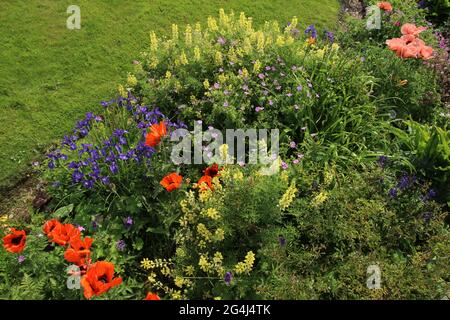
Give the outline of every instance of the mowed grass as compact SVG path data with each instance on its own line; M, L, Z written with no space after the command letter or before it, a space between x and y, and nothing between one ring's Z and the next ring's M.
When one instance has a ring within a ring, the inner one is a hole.
M318 27L333 30L336 24L339 5L338 0L230 0L226 1L153 0L95 0L58 1L52 0L29 1L21 0L1 0L0 9L0 190L9 188L17 182L30 167L31 161L43 159L43 152L70 130L76 121L86 112L100 109L99 102L113 96L113 91L132 68L132 62L148 45L149 31L154 30L161 34L168 35L172 22L181 26L199 21L203 23L209 15L217 16L220 7L227 11L232 10L237 14L242 11L253 18L255 25L261 25L264 21L275 19L284 24L294 16L298 16L302 29L313 22ZM81 30L70 30L66 29L67 7L73 3L81 8Z

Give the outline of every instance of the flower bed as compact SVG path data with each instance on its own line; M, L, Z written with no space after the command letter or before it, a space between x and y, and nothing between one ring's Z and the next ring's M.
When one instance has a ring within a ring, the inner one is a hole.
M53 199L47 207L32 216L32 223L4 222L4 249L0 253L1 295L10 298L59 299L63 298L102 299L417 299L442 298L447 292L448 249L449 231L446 222L450 163L449 128L436 117L444 108L435 71L419 62L419 58L432 60L440 51L429 32L432 27L420 28L421 12L411 4L402 6L418 16L418 20L369 32L356 22L345 35L317 30L314 25L301 27L295 17L285 26L269 21L259 30L254 29L250 17L219 12L219 18L208 18L207 27L197 24L182 31L173 24L171 38L161 38L150 32L149 46L124 84L118 85L119 98L102 102L104 109L101 114L88 113L48 156L48 167L43 174ZM195 137L194 124L205 130L278 128L280 132L280 152L269 167L262 164L228 163L234 156L225 142L218 145L216 156L209 155L214 146L199 141L205 164L174 163L171 158L176 132ZM408 15L399 14L396 3L380 3L384 24L398 18L413 19ZM366 280L369 265L381 268L382 288L373 290ZM430 92L437 98L426 104ZM361 41L355 46L347 46L352 41ZM423 31L425 41L417 37Z

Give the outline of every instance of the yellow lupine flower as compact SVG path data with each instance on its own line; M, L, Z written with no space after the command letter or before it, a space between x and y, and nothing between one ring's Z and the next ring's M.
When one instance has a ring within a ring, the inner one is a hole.
M262 52L264 49L265 42L264 33L260 31L257 34L257 50Z
M244 12L240 12L239 23L241 27L245 27L246 25L247 19Z
M281 32L280 31L279 23L277 21L273 21L272 24L272 30L277 33Z
M178 40L178 26L176 24L172 24L172 39L174 40Z
M312 205L316 207L321 205L322 204L327 200L328 196L325 192L321 192L317 194L312 201Z
M243 45L243 49L246 54L250 54L252 52L252 48L253 48L250 40L247 36L244 40Z
M188 60L186 55L184 51L182 51L182 53L180 55L180 62L182 65L186 65L188 64Z
M150 47L152 51L156 51L158 48L158 40L156 35L154 31L150 32Z
M243 79L247 79L249 77L249 73L247 69L245 67L241 69L243 70L242 71L241 76Z
M277 38L276 43L277 46L281 46L285 45L285 41L283 36L281 35L280 34Z
M261 67L261 62L258 60L256 60L253 67L253 71L254 73L258 73L260 71Z
M226 163L228 159L229 155L228 154L229 147L228 144L223 144L219 147L219 151L221 159Z
M118 85L118 91L121 97L125 97L124 98L128 96L128 94L124 87L122 86L124 85Z
M208 80L209 79L205 79L203 83L203 85L205 89L209 89L210 88L210 84Z
M296 194L298 190L295 185L295 182L292 182L288 189L286 191L283 195L279 201L279 205L281 210L284 210L291 205L291 204L295 198Z
M201 52L199 47L197 45L194 49L194 59L195 61L199 61L201 58Z
M223 61L222 53L220 51L216 51L215 54L214 59L216 64L218 65L222 65Z
M320 59L323 59L324 57L325 51L324 49L320 49L315 52L315 56Z
M207 20L208 28L212 31L217 31L218 29L217 23L215 19L212 17L208 17Z
M185 43L188 47L189 46L192 44L192 29L190 25L189 24L186 26L185 35Z
M219 22L223 25L227 26L229 23L229 18L226 14L223 8L220 8L219 11Z
M127 84L132 87L136 86L138 82L135 76L129 73L127 79Z
M170 71L166 71L165 77L166 79L170 79L172 76L171 72Z

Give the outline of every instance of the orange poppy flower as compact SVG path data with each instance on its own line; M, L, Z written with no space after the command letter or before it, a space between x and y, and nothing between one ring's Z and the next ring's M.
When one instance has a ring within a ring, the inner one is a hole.
M377 5L380 9L388 12L391 12L393 9L392 5L388 2L379 2Z
M3 237L3 245L5 249L9 252L14 253L19 253L23 251L25 247L26 243L26 232L23 230L17 230L14 228L10 228L11 233Z
M120 277L114 278L114 264L108 262L102 261L98 261L90 266L86 273L81 280L81 285L84 289L84 295L87 300L94 296L98 296L106 292L113 287L118 285L122 283L122 278Z
M204 175L212 177L212 178L218 175L219 169L218 165L217 164L213 164L213 165L207 168L203 171L204 173Z
M419 36L419 34L428 29L425 27L417 27L416 25L409 23L405 24L401 27L401 33L404 35L411 35L415 37Z
M61 224L58 220L54 219L48 221L44 224L43 229L44 233L48 236L53 230L55 227Z
M212 190L213 190L212 177L208 175L204 175L199 179L198 183L197 183L201 191L204 191L208 189L208 188Z
M146 138L145 145L150 147L154 147L160 143L161 138L167 134L167 129L165 124L166 123L162 121L158 124L153 124L150 128L150 132L146 133Z
M182 182L182 176L181 176L176 173L172 173L170 174L165 176L160 182L160 183L166 190L170 192L174 190L179 188Z
M72 239L81 237L80 236L80 230L76 227L71 224L57 224L48 235L50 241L57 243L59 245L64 246L68 244Z
M149 292L144 300L161 300L161 298L156 294L154 294Z
M90 248L92 244L93 239L89 237L86 237L83 242L79 236L75 238L70 240L69 247L64 254L64 258L69 262L73 263L79 266L86 264L87 259L89 259L91 253Z

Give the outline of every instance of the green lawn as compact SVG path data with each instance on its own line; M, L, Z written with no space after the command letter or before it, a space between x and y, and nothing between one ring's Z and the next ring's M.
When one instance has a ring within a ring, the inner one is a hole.
M86 111L99 109L99 102L112 96L112 91L131 69L132 62L147 45L149 30L166 33L172 23L182 25L198 21L204 22L209 15L218 15L218 9L233 10L238 14L241 10L253 18L256 25L275 18L281 23L288 22L293 15L298 17L302 27L312 23L332 30L335 25L339 5L337 0L224 0L218 1L190 0L137 0L133 1L117 0L79 0L75 1L51 0L30 1L24 0L1 0L0 9L0 178L0 189L10 186L16 182L30 166L31 161L42 158L43 151L52 143L58 141ZM67 7L76 3L81 9L81 30L70 30L66 29Z

